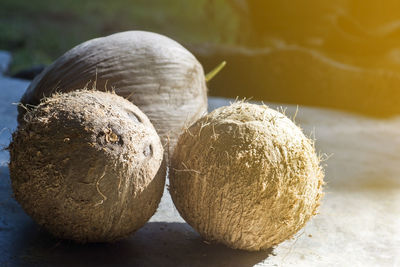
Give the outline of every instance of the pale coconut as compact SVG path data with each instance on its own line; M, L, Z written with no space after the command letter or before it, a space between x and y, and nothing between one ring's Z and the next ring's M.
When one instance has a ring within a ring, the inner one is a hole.
M252 251L265 250L291 237L302 228L311 217L316 214L322 197L323 173L313 142L305 136L300 128L284 115L266 106L244 103L235 103L230 106L217 109L196 122L181 135L171 161L170 192L174 203L182 217L205 239L211 242L223 243L232 248Z
M207 90L203 68L196 58L186 49L177 42L165 36L156 33L141 31L126 31L87 41L73 48L60 57L40 74L31 84L21 99L21 103L25 105L37 105L43 97L47 97L56 92L67 92L87 87L105 91L113 89L119 95L129 100L141 109L149 118L160 136L166 151L172 150L184 126L190 125L204 114L207 110ZM23 123L22 119L25 109L19 108L19 122Z
M130 102L115 94L96 91L77 91L67 94L57 94L44 100L36 107L24 115L24 124L19 126L9 147L11 157L9 166L12 185L15 197L25 211L38 223L57 237L83 242L99 242L112 241L125 237L134 232L146 223L156 210L162 195L165 181L165 167L163 163L163 149L158 135L146 115Z

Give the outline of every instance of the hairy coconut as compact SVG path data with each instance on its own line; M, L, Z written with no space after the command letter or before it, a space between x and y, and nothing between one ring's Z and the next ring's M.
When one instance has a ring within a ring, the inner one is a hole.
M13 140L9 147L11 159L9 164L12 186L16 199L27 213L37 222L57 237L75 240L79 242L96 242L111 241L127 236L145 224L156 210L162 195L165 181L165 168L163 163L163 150L159 137L146 115L130 102L114 94L96 91L76 91L65 94L56 94L44 100L34 109L25 115L25 121L13 135Z
M292 121L282 114L265 106L245 103L235 103L230 106L219 108L196 122L181 135L171 160L170 191L174 203L183 218L208 241L223 243L232 248L254 251L267 249L293 236L317 211L322 194L323 174L313 144Z
M105 91L112 89L119 95L129 100L139 107L149 118L159 134L164 145L168 143L171 150L183 127L191 124L203 115L207 108L207 91L203 69L201 65L191 53L178 43L167 37L155 33L140 31L127 31L87 41L69 50L41 73L30 85L21 100L21 104L37 105L43 97L58 91L66 92L87 87ZM23 123L22 119L25 109L19 108L19 122Z

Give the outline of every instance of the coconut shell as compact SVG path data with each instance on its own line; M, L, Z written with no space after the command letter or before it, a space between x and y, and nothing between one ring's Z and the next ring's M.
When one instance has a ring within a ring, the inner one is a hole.
M191 126L181 135L171 160L170 191L174 203L182 217L206 240L225 244L232 248L252 251L265 250L293 236L316 213L322 196L323 174L313 144L292 121L282 114L265 106L243 103L235 103L230 106L217 109L199 120Z
M129 100L141 109L149 118L159 134L164 145L168 144L172 150L182 129L186 125L190 125L205 113L207 109L207 91L203 68L194 56L182 46L170 38L155 33L140 31L127 31L100 38L89 40L71 49L59 58L42 72L31 84L21 99L21 103L25 105L37 105L43 97L48 96L55 92L68 92L86 87L104 91L113 89L119 95ZM25 108L19 108L19 122L23 123L22 117L25 112Z
M35 109L25 114L24 122L13 135L13 140L9 147L10 155L10 176L15 197L25 211L38 223L57 237L83 242L101 242L117 240L134 232L146 223L156 210L162 195L165 181L165 167L163 163L163 150L159 137L146 115L130 102L114 94L95 91L76 91L66 94L56 94L46 99Z

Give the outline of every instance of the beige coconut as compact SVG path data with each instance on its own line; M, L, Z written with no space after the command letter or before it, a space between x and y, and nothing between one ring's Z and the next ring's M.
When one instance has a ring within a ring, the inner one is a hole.
M146 115L130 102L115 94L96 91L76 91L68 94L58 94L46 99L36 108L25 115L25 123L18 128L9 147L11 157L9 166L12 185L15 197L25 211L37 222L57 237L83 242L100 242L117 240L131 234L145 224L156 210L162 195L165 181L165 168L163 163L163 150L159 137Z
M230 106L217 109L196 122L181 135L172 158L170 178L170 192L174 203L182 217L206 240L225 244L232 248L252 251L265 250L293 236L316 213L322 196L323 174L313 144L292 121L282 114L266 106L244 103L235 103Z
M139 107L150 119L161 138L164 145L169 147L171 152L184 126L191 124L203 115L207 110L207 91L204 73L202 66L192 54L177 42L165 36L151 32L139 31L127 31L100 38L89 40L69 50L41 73L31 84L21 99L21 104L37 105L44 96L49 96L55 92L67 92L87 87L91 88L95 85L97 90L113 90ZM23 123L22 119L25 109L19 108L19 122Z

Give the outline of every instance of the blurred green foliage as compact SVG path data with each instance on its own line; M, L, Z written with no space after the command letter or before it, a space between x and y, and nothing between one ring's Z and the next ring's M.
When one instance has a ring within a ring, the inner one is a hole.
M223 0L198 0L194 1L188 0L99 0L95 1L81 0L61 0L57 1L49 0L28 1L24 0L2 0L0 6L0 49L11 51L13 55L13 63L11 67L11 73L40 63L48 64L74 46L86 40L120 31L131 30L147 30L164 34L184 44L189 43L209 42L218 43L230 43L235 42L238 22L230 6Z

